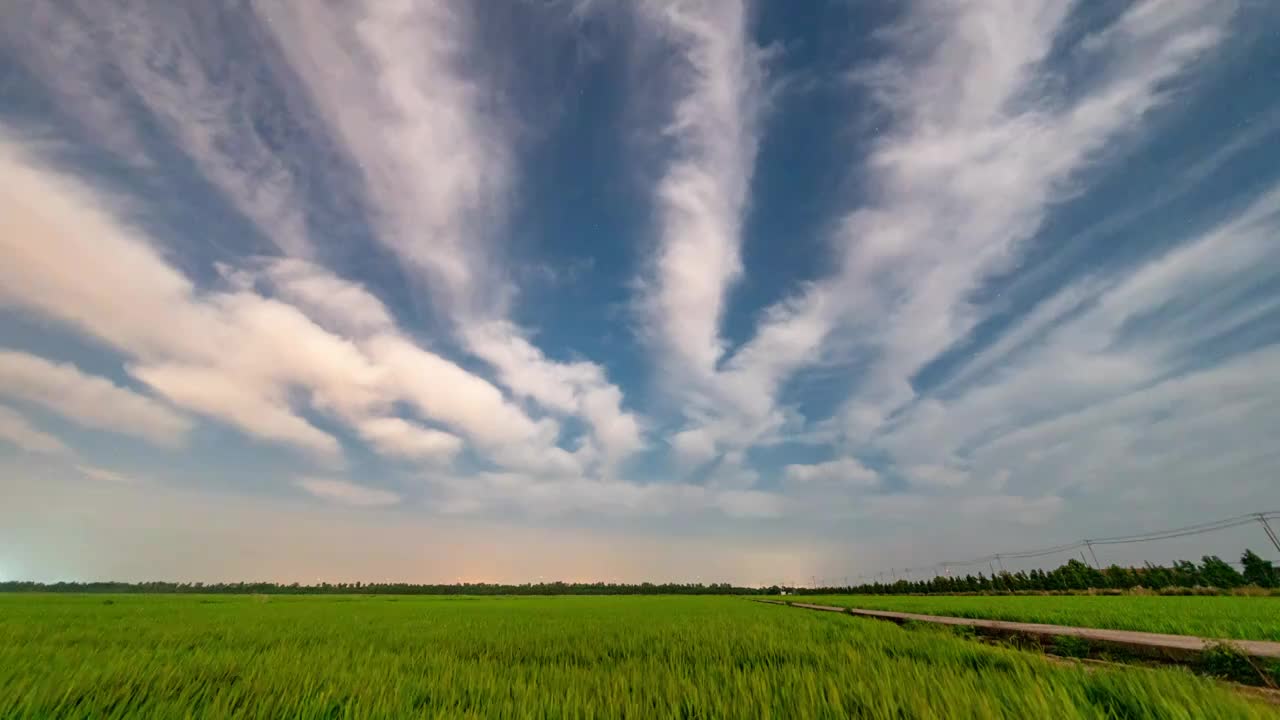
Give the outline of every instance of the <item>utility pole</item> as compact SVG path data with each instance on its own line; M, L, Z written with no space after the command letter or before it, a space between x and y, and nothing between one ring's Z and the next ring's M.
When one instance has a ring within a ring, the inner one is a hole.
M1092 556L1095 569L1100 569L1100 564L1096 558L1096 554L1093 549L1091 540L1086 539L1082 542L1087 546L1091 557Z
M1280 552L1280 539L1267 521L1266 515L1262 513L1258 513L1256 516L1263 527L1269 539L1275 547L1278 552Z

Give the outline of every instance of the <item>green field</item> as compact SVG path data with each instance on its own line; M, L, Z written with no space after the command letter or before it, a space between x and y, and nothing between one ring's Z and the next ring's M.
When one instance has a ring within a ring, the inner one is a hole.
M1271 708L1182 669L1092 669L1056 664L1034 654L847 616L805 612L728 597L605 597L511 598L157 596L0 595L0 718L250 717L262 718L493 717L763 718L767 717L1052 718L1097 717L1275 717Z
M1219 638L1280 641L1280 597L1214 596L865 596L801 596L793 599L829 605L929 614L1190 635Z

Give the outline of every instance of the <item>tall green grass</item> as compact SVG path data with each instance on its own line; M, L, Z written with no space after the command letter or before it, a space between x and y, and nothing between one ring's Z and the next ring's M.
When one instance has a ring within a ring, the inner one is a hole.
M873 596L800 596L798 600L846 607L1001 620L1189 635L1214 638L1280 641L1280 598L1240 596Z
M1268 708L1182 670L1125 669L1094 671L1054 665L1035 655L932 633L913 633L887 623L790 609L725 597L495 598L478 599L319 597L0 596L0 718L131 718L135 717L356 718L384 717L681 718L1223 718L1272 717Z

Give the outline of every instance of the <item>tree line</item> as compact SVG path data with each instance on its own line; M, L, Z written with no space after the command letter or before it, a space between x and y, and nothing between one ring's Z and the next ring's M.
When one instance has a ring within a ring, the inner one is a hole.
M25 581L0 582L0 592L134 593L147 594L242 594L287 595L363 594L376 595L701 595L761 594L765 589L738 587L725 583L640 583L636 584L551 582L518 584L474 583L439 584L342 582L314 584L259 582L214 583L153 581L133 583L112 581L98 582L66 582L44 583Z
M1241 571L1214 554L1203 556L1199 564L1183 560L1167 566L1148 563L1140 567L1109 566L1100 570L1075 558L1054 569L1007 572L997 572L989 576L983 574L947 575L919 581L900 579L890 583L875 583L836 588L802 588L795 591L801 594L833 593L866 594L930 594L992 592L1080 591L1109 589L1128 590L1140 587L1156 591L1177 588L1211 588L1226 590L1249 586L1267 589L1280 587L1280 572L1273 563L1246 549L1241 558Z
M214 583L140 582L66 582L44 583L28 581L0 582L0 592L203 594L318 595L331 594L410 595L761 595L786 593L805 594L929 594L991 592L1076 591L1106 589L1126 590L1141 587L1152 590L1205 587L1227 590L1247 586L1270 589L1280 587L1280 571L1271 562L1246 549L1241 559L1242 571L1214 555L1204 556L1199 564L1182 560L1168 566L1147 564L1141 567L1111 566L1100 570L1075 558L1054 569L957 576L940 576L925 580L906 580L838 587L801 588L779 585L764 587L742 587L724 583L575 583L557 582L514 584L479 583L435 584L346 582L313 584L257 582Z

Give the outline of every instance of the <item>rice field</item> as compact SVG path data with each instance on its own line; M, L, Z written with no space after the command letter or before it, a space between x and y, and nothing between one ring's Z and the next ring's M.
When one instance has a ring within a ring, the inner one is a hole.
M462 717L577 718L890 718L1226 718L1275 717L1274 708L1184 670L1129 668L1094 670L1056 664L1034 654L847 616L804 612L727 597L428 598L424 597L66 596L0 595L0 718L131 718L135 717L274 718Z
M1215 596L907 596L801 596L793 599L837 606L952 616L1188 635L1215 638L1280 641L1280 597Z

